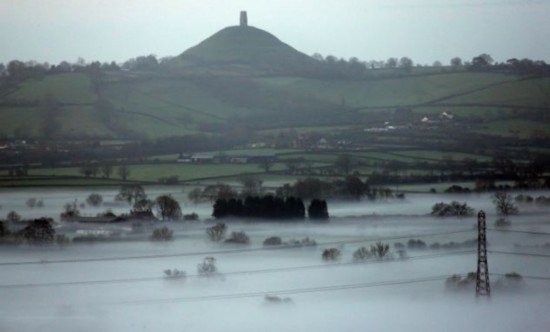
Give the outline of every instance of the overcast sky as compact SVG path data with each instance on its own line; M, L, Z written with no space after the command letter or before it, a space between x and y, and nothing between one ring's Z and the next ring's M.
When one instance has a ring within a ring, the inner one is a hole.
M122 61L141 55L155 54L159 57L177 55L226 26L237 25L240 11L247 10L249 24L272 33L284 42L309 55L316 52L345 58L356 57L362 60L407 56L417 63L430 64L437 60L447 63L455 55L467 60L481 53L488 53L498 62L514 57L550 61L550 0L290 0L20 0L0 0L0 62L6 63L13 59L57 63L63 60L74 62L79 56L88 61Z

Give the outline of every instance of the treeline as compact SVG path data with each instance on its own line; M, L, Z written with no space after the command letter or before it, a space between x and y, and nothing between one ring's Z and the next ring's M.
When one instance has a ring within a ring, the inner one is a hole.
M38 79L43 77L49 75L73 72L92 73L111 71L117 71L122 70L120 66L114 62L108 63L100 63L98 60L87 64L81 57L74 63L70 63L66 61L63 61L56 65L52 65L46 62L45 63L41 63L34 61L29 61L25 62L17 60L13 60L8 63L7 66L0 64L0 76L6 76L11 81L19 81L27 79Z
M474 71L503 71L512 72L521 75L550 75L550 66L545 61L539 60L533 60L525 58L523 59L512 58L502 63L495 63L492 57L487 54L482 54L473 58L472 61L466 64L467 69Z
M316 52L310 59L279 59L277 63L264 66L267 71L273 74L284 74L329 79L362 79L398 76L406 74L412 74L413 67L421 67L444 68L442 61L435 61L430 65L423 65L416 63L409 57L390 57L386 60L375 60L363 61L355 57L347 59L337 57L333 55L323 56ZM166 71L170 69L173 57L158 58L153 54L132 58L120 64L113 61L102 63L98 61L86 62L83 58L79 58L73 63L62 61L58 64L50 64L46 62L11 60L7 65L0 63L0 77L6 77L10 80L17 81L32 78L40 78L46 75L73 72L96 73L114 71ZM447 67L453 70L492 71L505 71L523 75L550 75L550 66L545 61L539 60L511 58L501 63L496 63L490 55L484 53L472 58L470 61L464 61L459 57L454 57L449 60ZM383 73L374 73L373 70L384 69ZM312 58L317 61L307 61Z
M293 184L286 184L276 189L276 196L281 197L299 197L303 199L311 199L317 197L323 197L339 199L355 200L359 200L364 197L372 200L392 198L402 198L402 195L396 194L389 188L375 187L370 187L366 180L364 182L359 176L353 175L349 175L342 179L338 179L331 181L326 181L316 178L310 177L298 180Z
M217 199L213 206L213 211L212 216L218 219L230 217L266 219L287 220L298 220L306 218L306 210L302 199L293 197L282 198L271 195L263 196L247 196L244 200L236 198L224 199ZM310 219L328 219L328 208L325 200L313 199L308 207L308 214Z

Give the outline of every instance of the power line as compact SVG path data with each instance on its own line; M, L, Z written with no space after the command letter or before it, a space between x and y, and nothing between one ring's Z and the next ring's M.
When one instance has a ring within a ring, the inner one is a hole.
M101 305L133 305L156 304L166 304L186 302L213 301L233 299L238 299L263 296L268 294L287 295L339 291L364 288L391 286L410 284L429 282L443 280L449 277L449 275L441 275L437 276L411 279L406 279L387 281L383 281L364 283L336 285L306 288L273 290L257 292L239 293L225 294L205 296L197 296L174 298L157 299L135 300L110 302L98 303L94 303Z
M220 250L196 252L187 252L168 254L145 255L135 256L121 256L113 257L91 258L71 259L49 260L14 262L0 262L0 266L34 265L43 264L87 263L94 262L132 260L153 259L174 257L197 256L201 256L218 255L240 253L268 251L273 250L298 249L303 247L292 245L283 245L281 246L260 247L226 250ZM417 238L456 234L461 233L472 233L471 229L463 230L448 232L395 236L382 238L378 237L374 238L366 238L344 241L339 241L322 243L318 243L317 246L328 246L348 244L376 241L394 240L410 238Z
M546 232L525 231L519 230L501 229L489 228L487 228L487 230L500 232L503 233L508 233L506 232L513 233L521 233L525 234L542 235L550 235L550 233Z
M539 280L543 280L550 281L550 277L540 276L535 276L521 275L521 278L528 279ZM504 276L505 278L506 274L496 273L495 273L491 273L491 275Z
M376 261L354 262L331 264L319 264L315 265L275 268L270 268L255 270L234 271L220 274L224 276L233 275L260 274L289 272L318 269L366 265L383 263L402 262L413 260L431 259L446 256L470 254L474 253L473 249L460 251L432 254L409 257L405 259L397 260L386 260ZM100 280L77 281L65 282L37 283L15 284L10 284L0 285L0 289L11 289L28 288L51 287L76 286L83 286L101 284L135 283L165 280L168 278L160 277L145 277L141 278L108 279ZM194 273L193 275L188 275L184 278L192 278L203 277Z
M537 257L550 258L550 255L542 254L530 253L512 252L500 251L494 250L490 250L487 252L497 254L506 254L511 255L526 256Z

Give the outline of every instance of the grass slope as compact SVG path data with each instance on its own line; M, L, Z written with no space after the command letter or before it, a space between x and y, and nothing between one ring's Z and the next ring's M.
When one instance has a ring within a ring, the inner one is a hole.
M135 74L132 79L124 72L112 74L97 93L86 73L74 73L50 75L40 80L28 80L18 85L14 91L0 98L0 118L2 125L0 132L7 136L36 137L42 136L45 117L41 102L48 95L60 103L60 108L54 116L59 125L58 136L92 138L156 137L197 133L203 124L222 124L229 121L252 124L258 129L299 128L303 131L320 131L351 126L363 126L373 112L385 112L400 106L412 106L420 114L447 112L498 122L488 125L492 133L513 136L516 130L512 124L503 124L514 108L531 107L550 107L550 78L526 79L509 74L464 72L409 76L388 79L339 81L288 77L241 78L183 77ZM522 123L520 132L528 133L542 125ZM359 110L363 117L358 118L341 111L342 107Z
M205 40L196 46L189 49L180 55L180 58L198 63L227 63L261 65L268 65L270 66L278 64L302 62L311 62L315 61L304 54L297 51L288 45L282 42L271 34L265 31L251 26L246 27L236 26L232 26L221 30Z
M91 82L87 75L82 73L67 73L65 74L51 75L39 80L28 80L19 85L18 89L13 93L4 98L11 100L38 101L48 96L50 96L62 103L67 103L88 104L97 101L97 95L93 92Z

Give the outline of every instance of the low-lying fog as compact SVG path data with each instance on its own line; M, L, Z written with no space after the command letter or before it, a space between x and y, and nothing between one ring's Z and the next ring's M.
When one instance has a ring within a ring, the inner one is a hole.
M511 217L509 230L528 231L524 233L495 230L495 210L489 194L447 195L409 194L404 201L343 203L329 202L330 224L243 223L228 222L228 232L244 231L250 236L251 244L241 245L210 242L204 230L213 223L165 224L175 230L174 241L158 243L145 240L44 247L0 246L0 331L366 331L547 331L550 326L550 245L549 207L520 206L520 215ZM492 289L491 297L476 297L473 284L459 290L446 288L445 278L453 274L465 274L476 270L477 247L464 245L437 249L429 248L432 244L462 243L476 237L476 218L436 218L428 216L433 203L453 201L466 202L476 210L483 209L488 213L489 266ZM76 198L82 203L91 190L11 190L0 192L1 216L15 209L24 219L50 215L57 220L64 204ZM382 262L372 260L351 265L353 252L361 246L371 247L378 239L388 244L396 259ZM310 238L318 242L315 247L263 249L262 242L270 236L279 236L284 240ZM202 220L210 217L211 206L185 203L185 192L174 192L185 213L197 212ZM409 239L422 240L429 246L424 249L405 248L408 259L400 259L393 244L400 242L406 245ZM218 274L208 277L198 275L197 266L207 256L215 257ZM510 287L499 287L498 280L509 271L524 275L523 283ZM342 251L341 261L334 263L322 262L322 250L335 246ZM24 202L31 197L45 200L43 209L28 209ZM187 278L164 278L165 269L186 270ZM289 297L292 301L266 301L265 295ZM152 197L167 192L166 187L146 191ZM100 192L106 201L113 201L114 190ZM84 214L94 215L103 209L85 208ZM57 223L58 233L69 228L65 224ZM129 207L116 207L115 212L127 212ZM115 226L130 231L129 224ZM549 196L548 191L530 194Z

